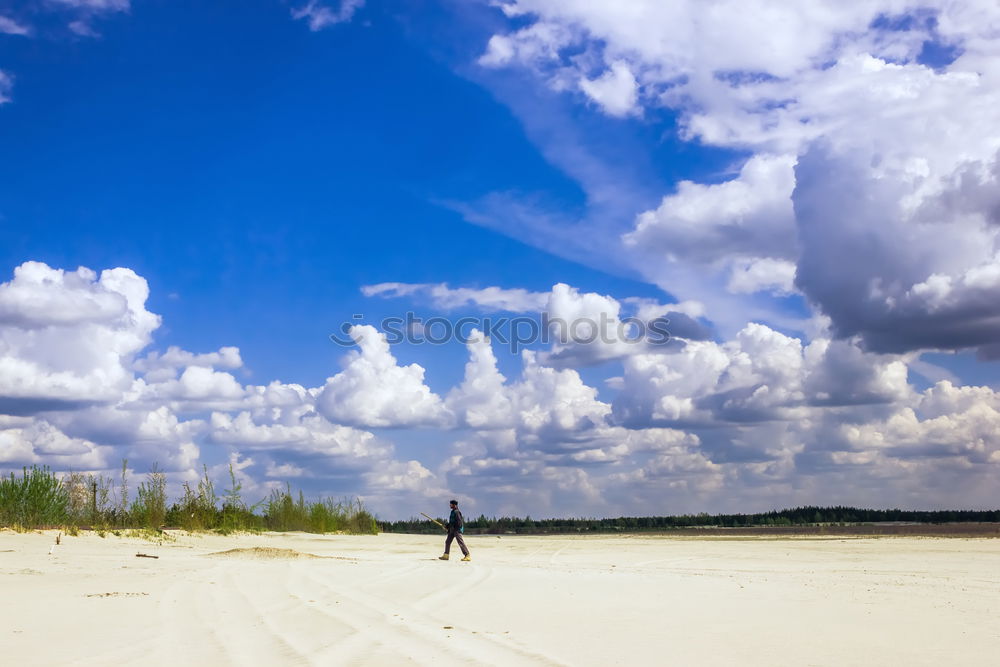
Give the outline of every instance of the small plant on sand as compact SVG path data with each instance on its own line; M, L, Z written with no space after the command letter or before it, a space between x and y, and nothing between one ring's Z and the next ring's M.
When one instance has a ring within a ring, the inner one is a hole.
M247 507L241 496L242 484L236 477L232 462L229 466L230 484L231 484L224 497L220 523L218 527L219 532L225 534L236 532L259 532L262 527L262 519L253 513L254 508Z
M130 512L135 521L146 530L159 531L164 523L166 512L166 475L158 470L158 466L154 464L151 470L147 475L146 481L140 484L137 490L137 497L130 508Z
M99 475L90 477L92 497L91 502L91 527L100 537L104 537L113 518L112 498L114 483L112 478Z
M209 476L207 466L204 466L204 476L199 481L195 490L186 481L183 485L183 495L180 502L176 504L171 513L172 517L176 517L176 524L190 532L211 529L216 527L218 523L218 499L215 492L213 483Z
M120 475L120 494L116 499L117 501L115 511L115 524L119 527L126 527L128 520L129 503L128 500L128 459L123 459Z

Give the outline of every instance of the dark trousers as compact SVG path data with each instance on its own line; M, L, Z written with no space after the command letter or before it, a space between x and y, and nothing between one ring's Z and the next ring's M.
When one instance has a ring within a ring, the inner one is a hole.
M456 540L464 556L469 556L469 551L460 532L450 530L447 535L444 552L445 554L449 554L452 541Z

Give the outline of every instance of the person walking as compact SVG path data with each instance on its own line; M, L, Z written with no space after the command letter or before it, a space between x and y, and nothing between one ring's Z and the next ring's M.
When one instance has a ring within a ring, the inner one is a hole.
M456 540L463 554L462 561L471 561L470 553L463 539L464 525L464 519L462 514L458 507L458 501L453 499L449 502L451 511L446 528L448 531L443 555L438 558L441 560L448 560L452 541Z

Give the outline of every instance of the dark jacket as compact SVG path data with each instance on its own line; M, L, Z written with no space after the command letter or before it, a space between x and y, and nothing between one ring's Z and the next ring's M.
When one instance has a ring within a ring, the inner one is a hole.
M464 519L460 510L456 508L451 510L450 516L447 524L449 532L464 532Z

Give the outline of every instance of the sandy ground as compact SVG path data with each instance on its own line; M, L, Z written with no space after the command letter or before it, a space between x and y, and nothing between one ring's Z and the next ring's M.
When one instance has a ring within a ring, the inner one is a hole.
M10 665L268 665L529 664L600 665L997 665L1000 648L1000 539L918 538L819 539L612 537L468 537L474 562L437 561L443 541L434 537L389 535L363 537L274 534L255 536L181 536L160 546L137 538L66 537L50 556L54 533L18 534L0 531L0 662ZM252 554L207 555L220 551L257 547L289 549L326 558L271 559ZM138 552L157 555L158 559L136 558Z

